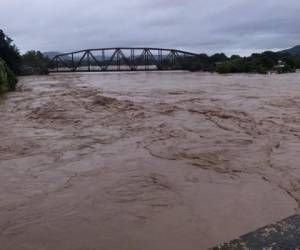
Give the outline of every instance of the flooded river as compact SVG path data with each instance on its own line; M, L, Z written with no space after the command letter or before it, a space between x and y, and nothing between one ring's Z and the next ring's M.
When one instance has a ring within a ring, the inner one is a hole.
M0 249L11 250L155 250L191 250L206 249L287 217L298 212L300 198L300 74L272 75L241 75L223 76L200 73L153 73L54 74L47 76L21 78L19 91L0 97Z

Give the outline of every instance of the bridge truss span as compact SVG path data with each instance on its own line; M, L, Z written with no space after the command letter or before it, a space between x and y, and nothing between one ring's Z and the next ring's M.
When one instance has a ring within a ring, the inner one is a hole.
M124 47L112 48L90 49L78 51L56 55L51 61L49 65L49 72L82 72L105 71L140 71L163 70L190 70L189 68L190 62L198 58L198 54L175 49L149 48L140 47L136 48Z

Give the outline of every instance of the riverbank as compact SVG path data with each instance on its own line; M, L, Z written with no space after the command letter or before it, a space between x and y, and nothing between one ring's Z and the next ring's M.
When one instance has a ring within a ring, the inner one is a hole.
M20 90L7 95L0 102L0 244L5 250L22 249L152 249L206 249L231 240L249 232L291 216L298 211L300 198L299 143L300 130L299 115L300 74L270 75L232 75L226 76L198 73L149 73L56 74L20 78Z

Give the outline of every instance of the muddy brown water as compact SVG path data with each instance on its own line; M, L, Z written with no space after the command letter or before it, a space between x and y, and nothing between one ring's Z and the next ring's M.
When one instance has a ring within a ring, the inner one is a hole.
M179 249L192 250L209 248L271 223L281 220L297 212L300 202L300 74L274 75L241 75L223 76L199 73L151 73L55 74L47 76L21 78L19 91L0 97L0 249L7 250L98 250L103 249L128 250Z

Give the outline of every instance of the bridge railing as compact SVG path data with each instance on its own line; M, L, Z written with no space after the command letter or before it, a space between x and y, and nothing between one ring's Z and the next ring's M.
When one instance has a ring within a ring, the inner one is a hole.
M113 48L91 49L72 52L58 55L53 58L49 66L50 72L74 72L78 71L82 72L97 71L132 71L165 70L189 70L188 66L191 61L197 59L198 54L178 50L157 48L132 48L124 47L122 48Z

